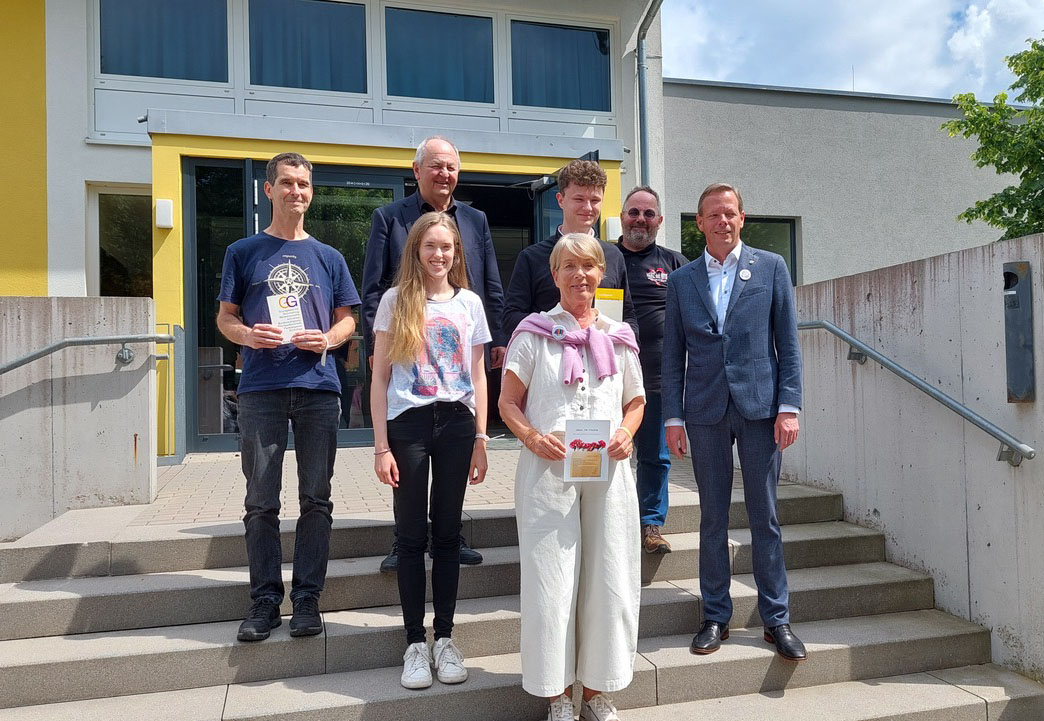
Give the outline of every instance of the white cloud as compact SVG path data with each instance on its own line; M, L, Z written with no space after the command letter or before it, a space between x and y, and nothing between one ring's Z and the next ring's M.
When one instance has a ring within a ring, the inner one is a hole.
M1014 81L1002 58L1026 48L1026 37L1044 35L1044 3L1039 0L980 0L977 5L955 0L864 0L840 2L833 0L808 0L798 3L782 3L777 0L724 1L720 0L665 0L662 16L665 75L735 82L845 90L852 90L853 70L856 91L942 97L971 90L989 99Z

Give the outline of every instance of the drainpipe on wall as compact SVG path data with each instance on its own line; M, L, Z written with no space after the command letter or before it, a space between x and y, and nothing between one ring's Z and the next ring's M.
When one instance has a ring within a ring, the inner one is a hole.
M639 184L649 184L650 179L648 144L649 136L646 101L647 84L646 39L648 31L662 4L663 0L652 0L650 5L639 27L637 43L638 99L638 108L640 168Z

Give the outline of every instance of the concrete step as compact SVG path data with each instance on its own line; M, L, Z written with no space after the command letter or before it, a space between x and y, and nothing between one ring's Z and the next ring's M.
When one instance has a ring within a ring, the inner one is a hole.
M777 693L759 693L628 710L626 721L676 721L680 719L714 719L718 721L746 721L766 719L777 721L807 721L811 719L828 719L832 721L964 721L1038 721L1044 717L1044 688L1024 677L992 664L793 689Z
M15 542L0 544L0 583L87 576L126 575L241 566L247 564L241 522L176 525L128 526L133 519L125 508L73 511ZM393 538L393 524L390 514L369 514L362 517L335 517L331 539L331 559L356 558L388 554ZM843 516L841 495L798 485L784 485L779 488L779 512L782 524L793 524L840 520ZM478 549L518 544L513 508L488 509L465 509L463 532L469 543ZM694 492L674 493L666 527L666 533L698 532L700 515L698 497ZM740 488L734 492L729 522L734 529L748 526ZM291 558L295 538L293 521L281 522L281 536L284 558Z
M405 646L399 605L324 614L325 634L309 638L290 638L286 622L264 643L244 644L235 641L237 621L138 630L0 641L0 708L37 703L49 703L111 695L134 694L182 689L218 683L233 683L379 668L399 664ZM795 570L790 574L793 622L862 615L872 606L879 614L932 607L931 578L887 563ZM500 596L459 601L454 637L465 654L478 657L518 652L519 624L519 596ZM639 637L694 634L699 622L698 580L659 582L643 588ZM758 623L753 576L739 575L732 582L736 624ZM432 611L429 604L427 623L430 628Z
M240 618L249 606L247 568L239 567L178 572L33 581L0 585L0 640L211 622ZM884 561L884 538L876 532L839 521L784 526L784 552L788 569ZM322 604L323 610L341 610L391 605L399 602L395 575L378 573L381 556L364 558L330 560ZM490 588L504 595L519 592L518 548L514 546L484 549L484 564L461 568L458 598L475 598L489 595ZM645 583L690 578L698 574L698 533L670 535L674 553L663 555L643 555L642 579ZM749 530L737 529L730 537L734 574L751 573ZM292 568L285 564L282 574L288 587ZM291 611L288 598L284 605L284 614Z
M689 718L722 721L806 721L816 718L842 721L1039 721L1044 717L1044 687L998 666L987 664L945 670L730 697L662 706L648 705L630 708L624 717L628 721L675 721ZM82 701L0 710L0 721L102 721L147 719L151 721L218 721L256 717L243 714L247 690L223 685L190 690ZM324 719L379 721L396 717L386 709L392 704L409 712L413 702L437 698L443 708L454 709L444 698L454 690L437 683L430 690L403 693L365 713L359 699L350 695L359 686L346 684L340 707L333 703L336 689L301 685L285 688L285 696L301 701L285 716L264 716L259 718L289 718L298 721L317 721ZM469 714L439 716L421 711L420 718L534 721L547 717L542 703L514 688L494 684L491 676L500 670L495 664L479 670L476 658L468 662L471 678L457 689L473 693L463 704ZM476 716L469 706L485 697L495 701L488 716ZM310 687L326 697L306 707L303 696ZM505 697L521 704L513 715L501 714ZM387 699L387 675L395 675L393 669L381 669L380 690ZM639 700L627 697L631 689L615 696L620 705ZM226 696L233 702L226 711ZM360 674L358 682L369 678Z
M988 662L989 634L981 628L934 610L808 623L797 627L810 649L810 659L801 665L787 664L752 630L737 629L720 652L697 658L688 653L689 636L657 637L640 641L634 680L627 690L614 694L618 707L626 709L758 693L765 695L787 688L787 696L802 688L923 672L941 665L966 666ZM315 721L338 720L379 721L417 717L463 721L516 721L541 718L546 712L544 702L521 691L518 655L512 654L468 658L469 680L460 686L447 686L436 682L430 690L410 691L399 686L400 666L228 685L222 719L249 721ZM11 709L23 713L9 718L32 719L33 710ZM60 719L60 714L36 718Z
M732 629L730 638L718 652L705 656L695 656L688 651L689 635L640 639L637 650L657 668L658 704L664 704L805 687L933 670L938 668L981 664L990 662L990 639L988 630L936 610L921 610L844 619L831 619L796 625L795 629L809 651L809 660L799 664L785 662L763 638L763 628Z

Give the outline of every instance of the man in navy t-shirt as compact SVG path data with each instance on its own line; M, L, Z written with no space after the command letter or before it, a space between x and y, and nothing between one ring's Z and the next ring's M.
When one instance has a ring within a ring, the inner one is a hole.
M218 327L226 338L242 347L242 375L237 393L242 465L247 484L244 519L253 606L237 632L240 641L261 641L281 622L279 608L283 598L279 517L282 464L288 441L288 424L293 426L299 479L300 516L297 521L291 596L293 611L290 627L291 636L315 635L323 631L318 602L325 581L332 521L331 484L340 411L340 387L333 354L327 352L347 341L356 327L349 307L361 303L342 254L305 233L304 218L313 196L310 161L295 153L282 153L269 161L264 189L272 204L272 224L260 233L233 243L226 249L219 298Z

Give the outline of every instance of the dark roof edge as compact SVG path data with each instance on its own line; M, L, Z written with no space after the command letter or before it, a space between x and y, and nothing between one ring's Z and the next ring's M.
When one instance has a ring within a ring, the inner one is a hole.
M883 100L927 103L954 106L954 102L950 99L850 91L821 89L766 85L704 80L683 78L673 78L663 77L663 83L754 90L814 95L822 95ZM1007 103L1017 110L1027 108L1031 106ZM993 105L993 102L985 102L984 105Z

